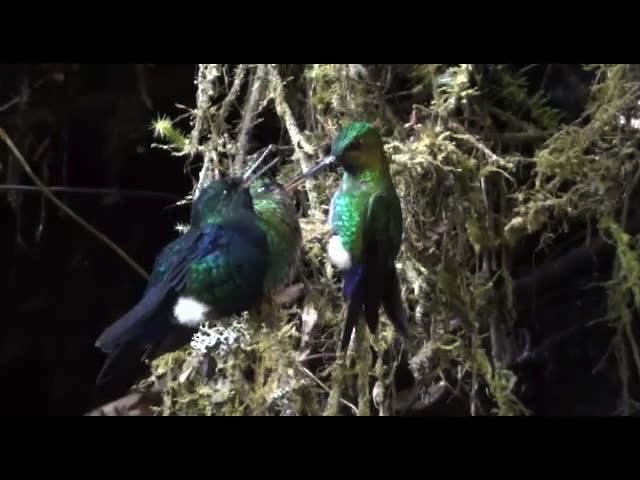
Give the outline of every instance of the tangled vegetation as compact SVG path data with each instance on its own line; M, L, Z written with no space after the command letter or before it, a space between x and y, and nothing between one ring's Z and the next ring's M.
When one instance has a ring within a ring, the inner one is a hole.
M203 65L199 67L196 110L188 112L189 126L181 119L160 118L154 126L162 147L183 160L189 169L198 162L194 194L213 177L242 170L268 146L259 142L266 125L278 124L280 164L270 174L285 182L318 159L343 122L357 119L375 123L383 134L404 211L405 238L398 262L404 296L411 313L411 339L402 345L383 316L380 333L373 338L361 324L356 330L358 348L345 359L335 356L345 308L340 295L340 277L326 260L325 250L329 235L326 219L330 196L340 180L338 175L326 175L308 185L299 196L304 242L303 258L296 284L305 286L302 295L272 299L259 313L202 328L190 347L158 359L143 386L162 392L161 415L399 415L422 410L447 392L466 399L471 415L520 415L529 413L518 395L518 375L514 366L532 353L533 346L518 321L519 308L513 271L514 254L527 238L537 238L536 252L552 246L555 238L578 224L617 248L606 319L615 331L613 343L620 368L622 413L631 414L635 405L628 388L630 377L640 375L640 354L631 325L640 301L640 268L637 238L630 227L634 195L639 178L637 109L640 96L637 65L590 65L581 67L594 78L580 117L569 122L540 89L533 92L525 69L507 65L364 65L342 64L277 65ZM411 384L399 389L396 371L403 368L411 373Z

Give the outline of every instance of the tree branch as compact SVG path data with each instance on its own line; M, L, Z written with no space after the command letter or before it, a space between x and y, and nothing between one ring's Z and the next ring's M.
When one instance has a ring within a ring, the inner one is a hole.
M238 150L234 162L234 170L238 175L242 170L242 163L246 157L246 153L249 140L249 135L253 126L253 118L257 112L260 101L264 95L265 88L265 83L267 79L267 69L266 64L259 64L252 79L250 93L246 101L243 111L243 115L240 130L238 137L237 146Z
M92 188L55 186L46 187L52 192L70 193L74 194L105 195L128 196L134 196L149 197L177 201L181 198L175 195L148 191L134 190L128 190ZM34 186L11 184L0 184L0 191L15 191L38 192L42 192L41 188Z
M97 230L80 217L68 207L61 202L41 181L32 170L22 155L12 141L4 129L0 128L0 136L8 146L14 155L18 160L27 173L49 199L73 219L117 253L128 264L145 279L149 278L147 273L119 247L103 234Z
M305 140L299 128L291 109L286 100L284 84L277 70L277 67L270 64L268 69L271 82L271 87L277 113L282 118L292 143L294 150L294 156L299 162L303 173L313 166L310 157L315 154L315 149ZM317 196L313 190L314 180L308 179L305 184L309 193L311 208L317 207Z

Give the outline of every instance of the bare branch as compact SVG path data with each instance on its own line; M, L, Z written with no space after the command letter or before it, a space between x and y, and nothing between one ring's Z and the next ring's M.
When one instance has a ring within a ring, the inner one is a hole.
M198 89L196 96L197 107L195 112L196 118L195 125L191 137L190 153L192 156L201 151L200 140L203 134L205 124L211 125L210 111L211 107L211 100L216 90L215 86L217 77L220 75L220 66L217 64L200 64L197 81ZM216 149L218 138L216 132L209 126L209 135L208 148L204 149L203 153L204 159L194 194L194 199L198 195L202 188L210 182L217 172L218 160Z
M324 390L328 393L331 393L330 389L310 371L304 366L299 366L303 372L311 378ZM343 404L347 406L357 415L359 410L351 403L341 398L338 400Z
M64 75L60 73L53 73L46 76L34 84L33 88L37 88L45 83L50 80L55 80L59 82L64 80ZM25 90L22 94L16 97L11 100L0 106L0 112L7 110L16 104L25 99L27 94L28 94L28 90Z
M282 118L294 148L294 156L299 162L303 172L308 170L312 165L311 156L315 154L315 150L304 138L297 123L289 105L286 100L284 85L275 65L269 65L269 70L271 93L274 99L277 113ZM307 191L309 192L311 208L315 208L317 204L316 196L312 189L315 180L309 179L306 182Z
M174 201L180 200L180 197L175 195L156 192L137 190L127 190L92 188L75 187L53 186L46 187L52 192L56 192L78 194L86 194L124 196L134 196L149 197ZM11 184L0 184L0 191L14 191L37 192L42 192L41 188L34 186Z
M237 144L238 151L234 161L234 168L235 172L242 172L242 164L246 156L246 152L250 133L253 126L253 119L258 109L259 104L265 92L265 85L267 78L267 68L266 64L259 64L252 79L250 93L246 101L239 134Z
M143 64L135 64L135 69L137 77L138 83L138 89L144 104L149 110L153 110L153 104L148 91L145 72Z
M233 84L226 98L223 100L218 119L220 129L233 103L237 98L240 92L241 87L245 79L248 68L248 64L240 64L236 70Z
M2 138L30 177L49 199L68 215L117 253L127 263L137 272L146 279L149 278L147 273L119 247L104 235L89 224L58 199L41 181L32 170L22 155L12 141L4 129L0 128L0 138Z
M132 392L122 397L109 403L96 408L85 414L84 416L153 416L153 410L148 398L147 400L140 392Z

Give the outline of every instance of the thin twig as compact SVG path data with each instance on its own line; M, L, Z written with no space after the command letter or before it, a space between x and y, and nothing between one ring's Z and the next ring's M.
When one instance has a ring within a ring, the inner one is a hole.
M278 156L252 177L249 180L245 180L245 184L248 185L252 183L257 179L259 178L274 165L280 161L281 157Z
M99 188L72 187L56 186L49 186L48 189L52 192L56 192L80 194L86 194L105 195L112 194L126 196L136 196L162 198L167 200L176 201L181 199L181 197L174 195L148 191L134 190L103 189ZM11 184L0 184L0 191L15 191L38 192L42 192L41 188L34 186Z
M34 173L22 155L12 141L4 129L0 128L0 136L5 142L27 173L36 184L50 200L77 222L107 245L117 253L122 258L137 272L146 279L149 278L148 274L132 259L121 249L103 234L89 224L58 199L41 181Z
M624 199L621 223L621 228L626 231L630 201L640 181L640 163L637 168L634 176L624 193ZM640 377L640 350L632 331L631 326L631 319L625 319L624 324L625 333L632 350L633 357L636 365L637 370L636 374ZM617 257L615 264L615 268L616 276L618 276L620 268L620 261Z
M276 110L283 119L287 130L291 139L294 148L296 152L302 152L307 155L313 155L315 150L304 138L301 133L291 109L285 99L284 84L275 66L270 66L270 74L274 90ZM310 164L302 165L306 170Z
M616 347L614 350L618 358L619 370L619 374L622 385L622 410L624 416L630 416L630 409L629 378L629 373L627 353L621 332L619 332L614 339L614 342Z
M60 73L52 73L42 78L32 86L33 89L38 88L49 80L53 79L57 81L61 81L65 79ZM0 107L0 112L7 110L19 102L26 96L24 92L18 96L7 102Z
M234 81L230 90L225 99L223 100L218 119L219 127L223 124L226 117L233 103L239 95L241 87L244 81L248 68L248 64L241 64L236 68Z
M640 162L635 162L638 163L635 174L633 178L628 186L625 190L624 195L624 200L622 216L621 221L621 228L625 230L627 225L629 208L630 204L630 200L633 196L637 187L640 183Z
M249 169L245 171L242 175L243 178L248 178L262 162L273 149L275 145L271 144L270 144L256 161L251 165Z
M358 376L357 380L358 406L357 416L370 416L370 402L371 400L369 388L369 374L371 367L371 353L369 348L369 344L367 336L367 326L362 322L357 322L355 329L355 339L354 344L355 355L358 360Z
M86 413L84 416L153 416L153 411L152 404L149 399L139 392L131 392L120 398L100 406Z
M22 96L18 96L4 104L5 105L0 106L0 112L2 112L9 109L10 108L21 100Z
M149 110L153 110L153 104L148 91L145 72L144 68L144 64L135 64L135 69L137 77L138 85L138 89L144 104Z
M312 165L310 158L316 150L306 141L301 133L291 109L286 100L284 85L283 81L278 72L276 66L270 64L269 69L270 82L276 110L278 114L282 119L284 123L292 143L294 150L294 156L298 161L303 172L306 172ZM306 188L309 193L310 206L314 210L317 204L316 197L312 187L315 182L311 179L307 179L306 184Z
M214 131L211 125L210 113L211 107L211 99L217 89L214 83L220 74L220 66L217 64L199 64L198 69L197 82L198 86L196 97L195 125L192 131L190 141L190 155L192 156L199 152L203 152L204 161L200 170L198 181L193 195L196 199L203 187L208 184L214 176L218 174L218 160L216 148L219 140L218 132ZM201 148L200 141L204 133L205 125L209 127L209 137L207 148ZM188 168L191 162L191 157L184 167Z
M36 233L36 241L39 245L44 232L47 215L46 202L44 195L42 195L40 199L40 219ZM36 165L40 156L42 156L47 149L51 141L51 137L47 137L41 145L36 151L33 158L34 165ZM42 163L42 175L44 182L49 183L49 171L47 167L46 156Z
M304 366L299 366L303 371L306 374L310 377L324 390L328 393L331 393L330 389L320 380L311 372ZM341 398L338 400L343 404L347 406L358 416L358 410L353 404Z
M631 347L633 356L637 371L636 370L636 375L640 378L640 350L633 334L630 321L626 321L625 324L625 333Z
M301 357L297 360L300 362L304 362L316 359L333 359L337 357L338 356L334 353L328 352L327 353L323 353L313 354L306 356Z
M477 139L472 135L468 133L466 129L461 125L454 122L449 122L452 129L458 132L458 137L462 139L467 141L482 152L489 161L496 164L503 165L508 164L493 152L485 145Z
M204 125L205 118L208 113L211 106L211 98L214 94L213 80L219 75L219 66L216 64L199 64L198 74L197 79L198 89L196 94L197 112L195 124L191 136L191 143L192 153L197 152Z

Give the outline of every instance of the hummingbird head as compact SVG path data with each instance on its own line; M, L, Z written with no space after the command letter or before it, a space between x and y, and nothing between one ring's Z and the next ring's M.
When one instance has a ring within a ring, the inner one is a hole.
M244 181L242 177L227 177L225 178L216 180L207 185L193 202L191 220L192 225L200 223L201 219L205 218L209 219L224 218L239 212L246 211L254 212L254 208L250 190L244 186Z
M271 179L261 178L251 183L249 187L252 197L263 194L266 195L279 195L277 196L287 195L286 191L283 185L276 181Z
M293 199L285 188L285 186L275 180L265 179L260 179L250 184L250 190L255 208L259 211L264 204L263 202L270 202L272 205L277 204L279 208L287 210L293 215L297 215L295 208L295 204Z
M371 124L364 122L353 122L342 129L333 142L330 153L316 165L289 183L285 188L290 191L294 189L307 179L312 177L332 164L340 165L348 174L354 175L366 170L374 170L386 167L387 161L383 147L382 139L377 129Z
M385 164L386 160L384 152L382 139L377 129L370 124L365 122L353 122L341 130L332 145L331 152L329 158L334 157L333 162L344 168L347 173L354 174L367 169L376 169Z
M223 193L223 203L226 197L230 196L229 205L230 211L237 211L241 210L254 212L254 207L250 190L246 185L244 179L241 177L230 177L226 179L226 187Z

